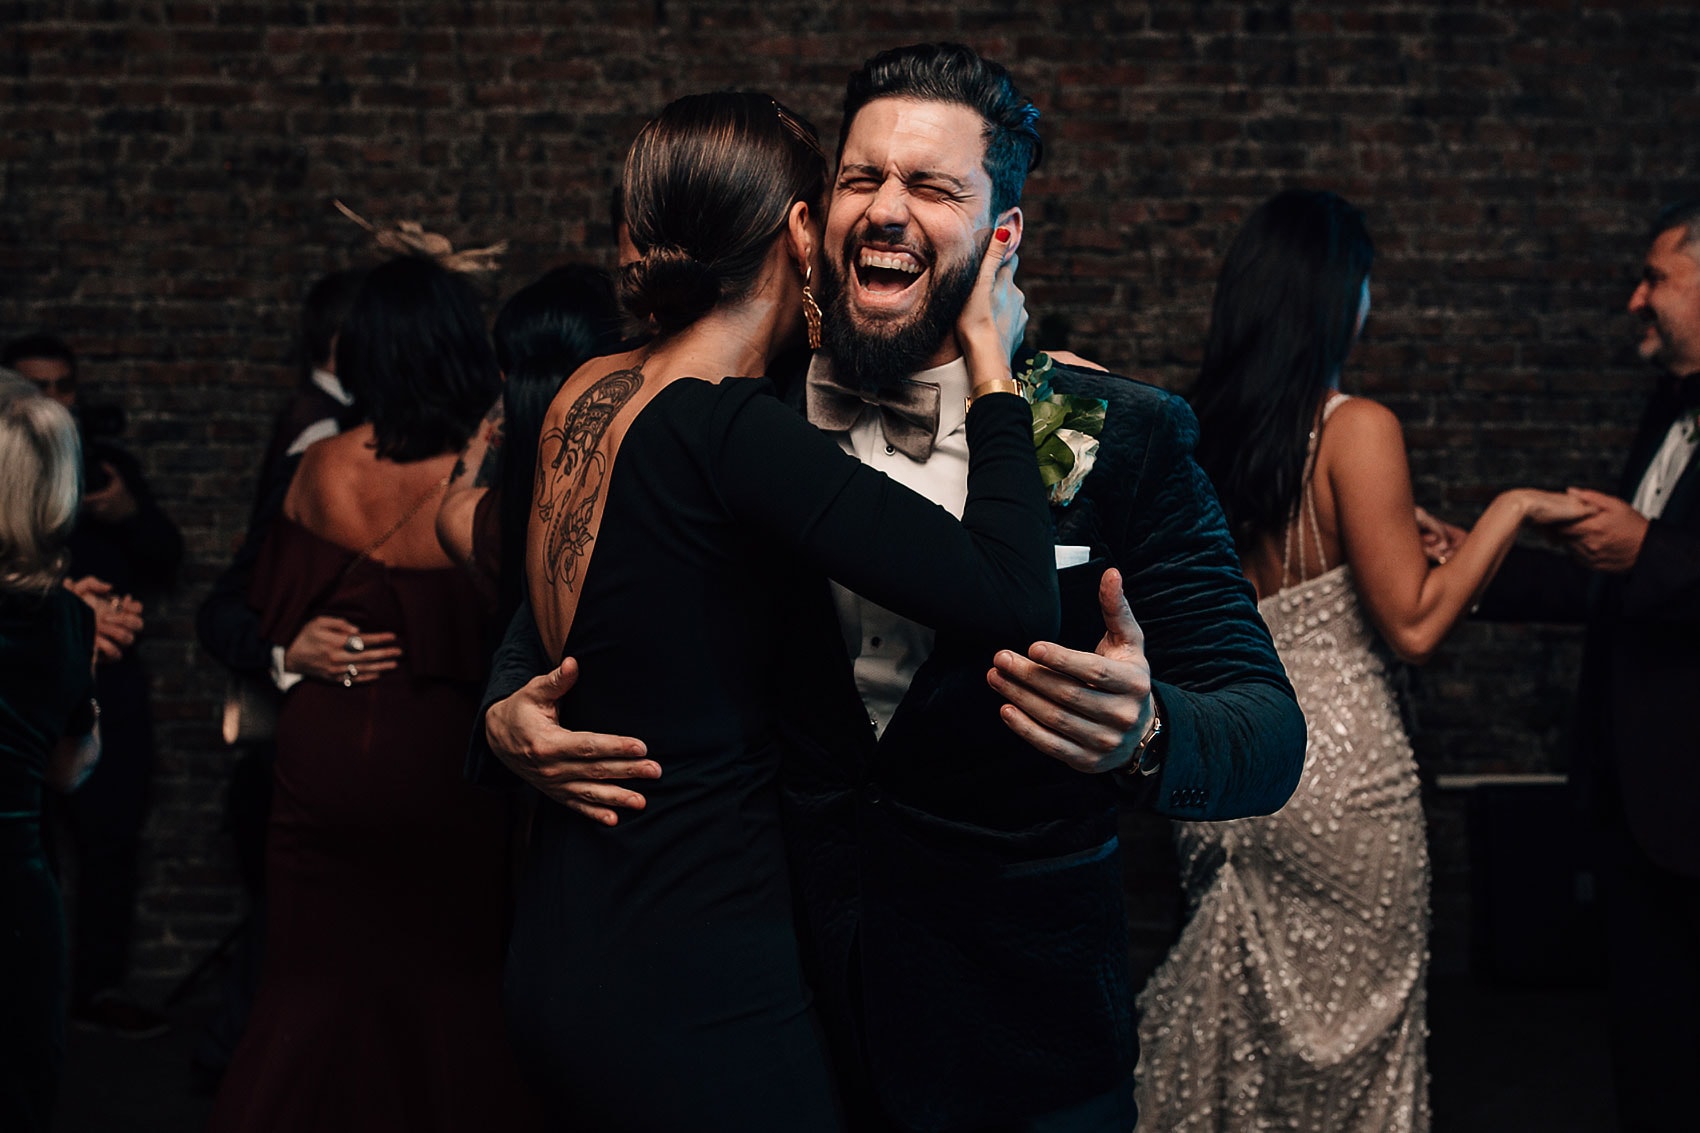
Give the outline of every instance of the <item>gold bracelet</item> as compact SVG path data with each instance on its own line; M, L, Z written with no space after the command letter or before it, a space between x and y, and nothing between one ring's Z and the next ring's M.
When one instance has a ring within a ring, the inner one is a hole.
M993 393L1006 393L1021 394L1021 384L1013 378L995 378L973 386L966 400L966 405L971 408L974 403L979 397Z

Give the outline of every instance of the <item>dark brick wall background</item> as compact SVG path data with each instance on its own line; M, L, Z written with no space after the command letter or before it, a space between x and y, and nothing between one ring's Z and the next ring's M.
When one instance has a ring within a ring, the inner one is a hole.
M772 4L608 1L355 3L0 0L1 334L55 328L83 353L87 397L129 410L130 440L189 542L183 587L149 613L161 754L145 872L139 968L157 974L182 971L231 923L240 905L218 819L227 762L214 726L223 676L193 643L192 610L239 535L266 422L294 377L291 342L299 296L317 273L369 258L362 236L330 206L337 197L372 219L416 218L463 246L512 241L494 296L565 260L613 261L603 209L624 148L647 114L674 95L725 85L767 87L816 120L830 138L845 75L874 49L925 38L961 38L1008 64L1044 112L1049 159L1030 183L1023 274L1032 309L1083 354L1170 387L1183 386L1196 362L1217 262L1247 209L1284 185L1334 187L1366 209L1379 248L1374 313L1345 383L1390 404L1404 420L1421 501L1465 520L1502 487L1611 484L1646 381L1624 312L1649 215L1661 201L1697 190L1700 16L1688 0L1244 4L874 0ZM1560 768L1578 645L1571 630L1466 627L1417 681L1418 753L1428 771ZM1442 952L1459 922L1463 861L1459 806L1433 799Z

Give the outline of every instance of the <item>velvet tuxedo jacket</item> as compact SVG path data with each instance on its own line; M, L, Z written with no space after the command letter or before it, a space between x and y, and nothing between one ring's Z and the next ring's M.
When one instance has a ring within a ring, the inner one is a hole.
M1620 575L1594 573L1556 552L1514 548L1484 597L1479 616L1490 620L1580 622L1587 626L1577 712L1572 776L1604 823L1626 827L1640 848L1663 868L1700 878L1700 745L1692 712L1700 691L1700 459L1692 459L1671 490L1661 517L1652 521L1634 567ZM1617 493L1631 499L1672 423L1669 406L1656 397L1647 407Z
M887 1117L914 1131L977 1128L1045 1114L1126 1085L1137 1058L1117 827L1118 805L1146 805L1180 819L1221 819L1269 813L1282 806L1297 784L1305 749L1304 721L1239 565L1216 496L1192 457L1197 425L1185 402L1155 387L1092 371L1058 366L1052 389L1104 399L1109 405L1098 460L1072 504L1054 510L1057 544L1090 547L1090 562L1060 571L1064 645L1090 652L1105 632L1096 592L1103 570L1117 566L1143 632L1167 737L1162 769L1146 779L1081 774L1029 748L1002 724L986 675L995 649L1027 644L940 639L877 743L842 650L808 650L809 671L793 672L784 789L787 836L800 896L799 911L822 1012L840 1067L851 1067L849 1094L869 1094ZM839 632L824 586L800 584L794 623L824 636Z
M1104 399L1109 405L1097 463L1070 506L1054 509L1057 544L1090 547L1090 562L1060 571L1064 644L1090 652L1105 632L1096 592L1102 571L1116 565L1143 631L1167 734L1162 770L1147 778L1081 774L1030 749L1003 725L985 676L995 649L1029 644L940 639L878 742L859 697L825 579L801 571L773 601L786 607L795 645L775 661L784 746L783 811L806 961L848 1103L912 1130L950 1130L1020 1122L1130 1085L1137 1054L1117 829L1117 807L1134 804L1193 821L1267 814L1282 806L1297 784L1305 749L1304 721L1239 565L1216 496L1191 456L1198 426L1185 402L1155 387L1106 374L1058 366L1052 388ZM549 667L528 608L521 607L495 660L486 707ZM469 758L470 775L490 767L480 727Z

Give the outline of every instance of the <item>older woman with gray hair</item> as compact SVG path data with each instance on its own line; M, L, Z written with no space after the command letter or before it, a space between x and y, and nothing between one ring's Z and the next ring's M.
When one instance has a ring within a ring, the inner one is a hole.
M41 817L44 787L69 792L89 770L98 754L97 707L93 699L94 617L83 600L64 587L65 546L81 502L81 456L76 427L68 411L11 371L0 369L0 910L0 1020L0 1128L23 1131L48 1129L63 1055L66 984L65 936L60 894L43 852Z

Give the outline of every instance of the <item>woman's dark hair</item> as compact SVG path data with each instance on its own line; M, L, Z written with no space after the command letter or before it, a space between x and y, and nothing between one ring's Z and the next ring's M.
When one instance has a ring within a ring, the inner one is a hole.
M584 363L619 347L619 314L611 279L601 269L576 263L553 270L515 294L504 305L495 322L494 336L497 355L507 378L503 387L504 434L498 483L501 491L500 624L504 624L520 600L539 437L549 407L564 380Z
M763 93L722 92L688 96L674 101L644 127L628 154L624 177L624 212L640 259L621 270L619 293L623 307L637 321L651 320L661 336L683 329L718 304L743 300L755 284L772 243L784 232L792 204L801 199L819 216L826 182L826 161L814 127Z
M302 339L305 367L308 372L332 359L332 351L343 322L357 296L365 274L357 270L338 270L323 276L314 283L305 296L302 313Z
M588 264L570 264L551 270L514 294L503 304L493 324L492 337L497 364L506 375L535 355L580 356L580 362L610 349L619 336L619 311L612 280L606 271Z
M359 410L373 425L378 456L400 462L420 460L460 448L499 392L500 378L475 293L464 278L427 259L403 256L370 270L341 328L336 353L339 379L353 392Z
M1320 402L1336 380L1356 337L1362 291L1373 261L1373 246L1360 211L1332 192L1295 190L1280 193L1256 209L1241 228L1229 250L1217 287L1200 373L1190 398L1201 428L1196 460L1214 483L1242 553L1261 538L1284 530L1299 508L1311 432Z

